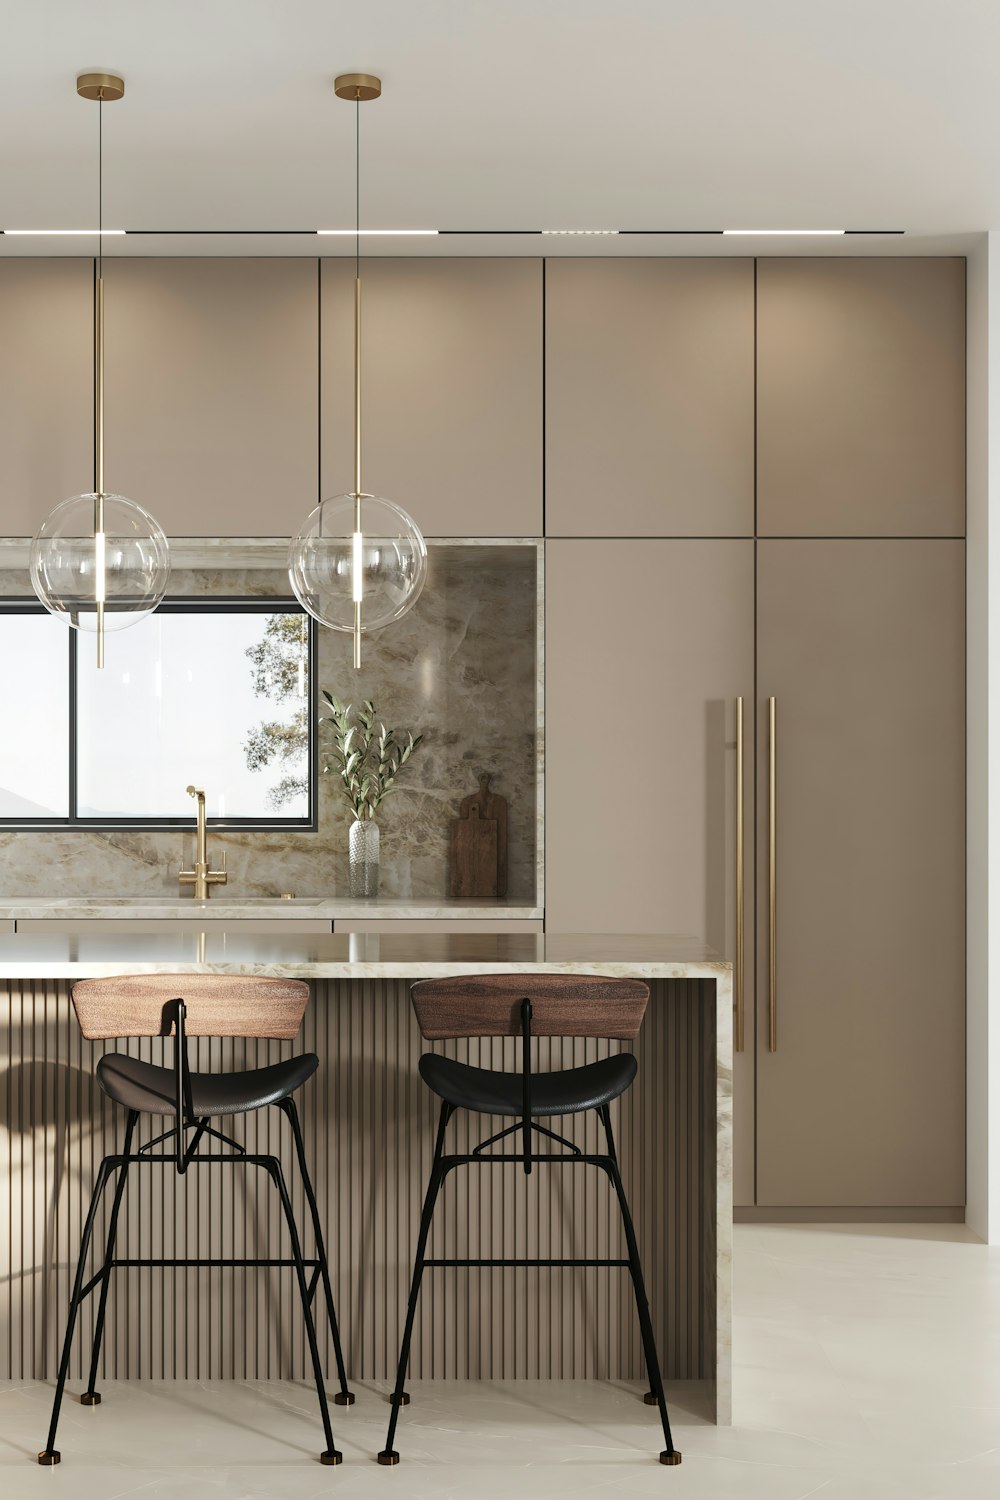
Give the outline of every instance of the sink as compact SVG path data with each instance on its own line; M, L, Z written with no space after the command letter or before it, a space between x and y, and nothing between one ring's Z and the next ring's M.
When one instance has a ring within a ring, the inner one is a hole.
M69 910L83 908L188 908L200 911L211 910L214 906L275 908L284 909L292 907L312 907L321 904L325 898L313 897L245 897L233 895L226 895L203 901L181 895L174 897L111 897L103 896L60 898L47 904Z

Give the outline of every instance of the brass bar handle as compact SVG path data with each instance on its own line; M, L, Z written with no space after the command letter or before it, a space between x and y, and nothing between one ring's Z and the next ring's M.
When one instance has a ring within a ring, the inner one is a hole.
M735 875L736 924L734 964L734 1046L737 1053L744 1051L745 1030L744 1025L745 1012L744 925L745 908L744 897L744 700L741 695L735 699L736 721Z
M776 935L777 925L776 900L776 699L772 696L768 700L768 966L768 1050L772 1053L777 1052L777 986Z

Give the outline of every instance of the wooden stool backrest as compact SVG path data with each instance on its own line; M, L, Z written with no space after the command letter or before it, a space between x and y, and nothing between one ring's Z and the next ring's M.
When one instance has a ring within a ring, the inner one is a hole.
M305 982L274 977L215 974L163 974L157 973L86 979L73 984L72 1000L83 1036L89 1040L149 1036L167 1036L175 1033L176 1000L183 1000L186 1010L185 1028L188 1036L292 1039L298 1034L309 998L309 986Z
M641 980L597 975L538 973L499 973L420 980L411 986L411 998L422 1035L426 1041L481 1036L518 1036L522 1034L522 1000L530 1000L532 1036L573 1036L631 1040L638 1035L648 1000L648 986Z

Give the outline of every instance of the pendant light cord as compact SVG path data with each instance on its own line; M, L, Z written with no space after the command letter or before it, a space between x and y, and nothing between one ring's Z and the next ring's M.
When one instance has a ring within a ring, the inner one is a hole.
M98 248L95 305L94 355L95 363L95 490L99 497L103 497L104 483L103 445L104 427L104 318L103 293L103 97L98 97ZM103 498L97 500L96 528L103 531Z
M103 98L98 99L98 130L99 142L98 165L98 279L102 279L103 271Z
M95 490L94 513L95 549L96 644L97 668L103 668L105 660L105 602L106 580L105 540L104 419L104 316L103 293L103 94L98 99L98 241L97 278L95 290Z
M355 318L354 379L355 464L354 483L354 526L352 542L353 644L353 662L355 670L360 670L362 662L362 643L361 632L363 553L362 531L361 418L361 321L360 243L360 90L356 96L355 160L356 184L355 280L354 297Z
M355 101L356 114L355 121L355 190L356 202L354 306L355 316L354 339L354 446L355 472L354 483L355 505L355 534L361 531L360 495L362 486L361 475L361 387L360 383L361 339L360 225L360 92Z

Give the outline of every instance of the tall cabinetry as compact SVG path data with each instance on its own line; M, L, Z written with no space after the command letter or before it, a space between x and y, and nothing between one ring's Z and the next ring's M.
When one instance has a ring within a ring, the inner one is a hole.
M738 892L745 912L735 1067L736 1203L786 1209L954 1207L963 1203L964 937L964 264L958 260L726 261L731 282L711 281L719 262L597 262L547 264L547 922L551 930L695 931L735 958ZM623 440L623 496L586 491L588 473L604 477ZM678 387L703 394L671 439L672 416L660 416ZM638 408L627 399L632 342L645 385ZM737 867L737 784L743 788L743 866ZM722 338L715 295L725 304L728 343ZM670 361L694 360L690 384ZM720 453L729 469L720 500Z
M703 936L721 951L731 952L735 933L736 782L736 701L743 700L748 750L752 751L754 542L754 269L752 260L566 260L546 262L546 923L549 931L684 932ZM737 1172L753 1180L753 1069L740 1059L736 1130ZM744 885L752 885L752 838L744 841ZM753 930L746 922L747 968L752 971Z

